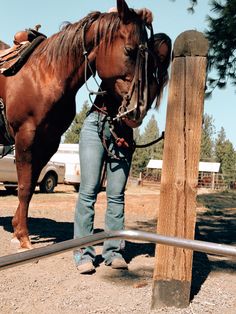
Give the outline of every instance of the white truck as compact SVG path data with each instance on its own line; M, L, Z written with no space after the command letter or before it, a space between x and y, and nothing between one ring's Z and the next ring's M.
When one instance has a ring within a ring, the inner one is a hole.
M63 162L65 165L65 176L64 183L66 184L73 185L76 191L80 190L79 189L80 181L80 172L79 151L79 144L69 144L63 143L65 144L60 144L58 149L56 153L52 156L51 161L56 162Z
M63 162L65 165L65 175L64 184L70 185L74 185L75 191L79 192L80 182L80 170L79 149L79 144L65 143L59 145L57 152L54 154L50 160L54 162ZM101 185L101 190L104 190L106 187L106 176L105 167L104 167L102 172Z
M61 162L65 163L65 178L64 183L66 184L73 185L75 189L75 191L79 192L80 182L80 170L79 149L79 144L71 144L63 143L65 144L60 144L58 149L56 153L53 155L51 159L52 161ZM106 186L106 176L105 167L104 167L102 172L101 185L101 190L104 190Z
M0 158L0 181L4 186L6 190L11 191L16 191L18 183L17 176L15 161L15 153L14 146L6 146L0 145L0 156L4 155L7 151L7 154L2 158ZM65 164L61 162L55 162L50 160L47 164L42 170L39 177L38 181L39 189L40 187L40 192L45 193L53 193L54 189L58 183L64 183L65 175Z

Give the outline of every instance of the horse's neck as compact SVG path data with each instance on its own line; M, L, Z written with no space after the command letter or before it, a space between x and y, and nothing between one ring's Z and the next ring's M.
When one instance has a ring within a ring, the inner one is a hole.
M63 52L60 56L61 62L58 62L58 57L56 58L47 57L48 51L55 49L55 48L49 46L54 44L56 37L53 38L48 38L41 44L39 48L35 50L29 63L27 64L34 69L34 64L41 64L45 68L45 72L41 71L43 76L47 75L53 77L53 80L50 80L51 84L55 84L55 81L58 81L59 85L64 89L63 94L65 95L72 92L76 93L82 86L91 76L92 74L85 61L85 51L81 51L76 58L72 55L74 50L71 46L69 52ZM94 26L91 26L89 30L86 34L85 42L83 45L88 51L88 60L95 73L95 62L97 47L93 48L94 42L93 34L94 30ZM42 62L38 62L41 58ZM35 69L38 71L38 68Z
M77 73L75 73L74 80L72 81L72 85L73 87L77 87L77 90L81 88L90 77L96 73L95 63L97 51L98 47L93 47L94 41L93 34L94 30L92 26L91 26L86 37L86 41L83 43L84 49L79 59L80 59L80 65L78 69ZM88 48L91 47L93 48ZM91 71L92 68L92 73Z

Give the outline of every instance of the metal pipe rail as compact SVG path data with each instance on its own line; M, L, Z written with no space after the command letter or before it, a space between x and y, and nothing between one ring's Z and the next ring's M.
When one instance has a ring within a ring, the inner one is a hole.
M174 246L185 249L190 249L194 251L202 252L225 256L236 258L236 247L234 246L203 241L160 235L152 233L134 230L121 230L119 231L112 231L102 232L78 239L73 239L43 247L34 249L27 251L4 256L0 257L0 270L13 267L36 260L55 255L77 248L97 244L109 239L119 239L140 240L153 243Z

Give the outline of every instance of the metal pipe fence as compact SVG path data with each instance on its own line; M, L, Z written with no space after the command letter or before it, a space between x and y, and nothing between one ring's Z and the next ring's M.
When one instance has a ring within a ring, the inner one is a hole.
M43 247L34 249L27 251L4 256L0 257L0 270L17 266L26 263L55 255L78 248L85 247L91 245L97 244L109 239L123 239L143 241L158 244L173 246L185 249L189 249L195 251L231 257L236 259L236 246L228 245L196 240L192 240L183 238L159 235L159 234L152 233L134 230L120 230L118 231L108 231L98 233L78 239L73 239Z

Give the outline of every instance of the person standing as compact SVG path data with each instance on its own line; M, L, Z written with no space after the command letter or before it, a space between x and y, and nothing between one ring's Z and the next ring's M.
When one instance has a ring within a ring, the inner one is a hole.
M93 234L94 230L94 207L100 187L102 172L104 166L106 168L107 182L106 188L107 206L105 217L105 230L124 230L124 224L125 189L128 178L132 160L133 151L133 130L128 121L120 121L115 124L115 133L120 140L118 142L110 128L108 116L113 117L117 114L118 107L108 105L116 103L111 95L97 96L95 100L95 104L88 113L83 125L80 135L79 149L81 173L81 180L79 194L75 209L74 228L74 238L80 238ZM157 105L159 105L163 90L168 81L168 69L171 57L171 39L164 33L154 34L153 57L154 68L153 75L153 81L150 86L150 98L152 103L156 97ZM128 269L128 265L123 257L125 242L124 240L108 240L104 242L102 254L105 265L115 269ZM77 270L82 274L91 274L96 271L94 263L96 255L94 246L89 246L84 248L74 250L73 254ZM100 84L102 89L103 83Z

